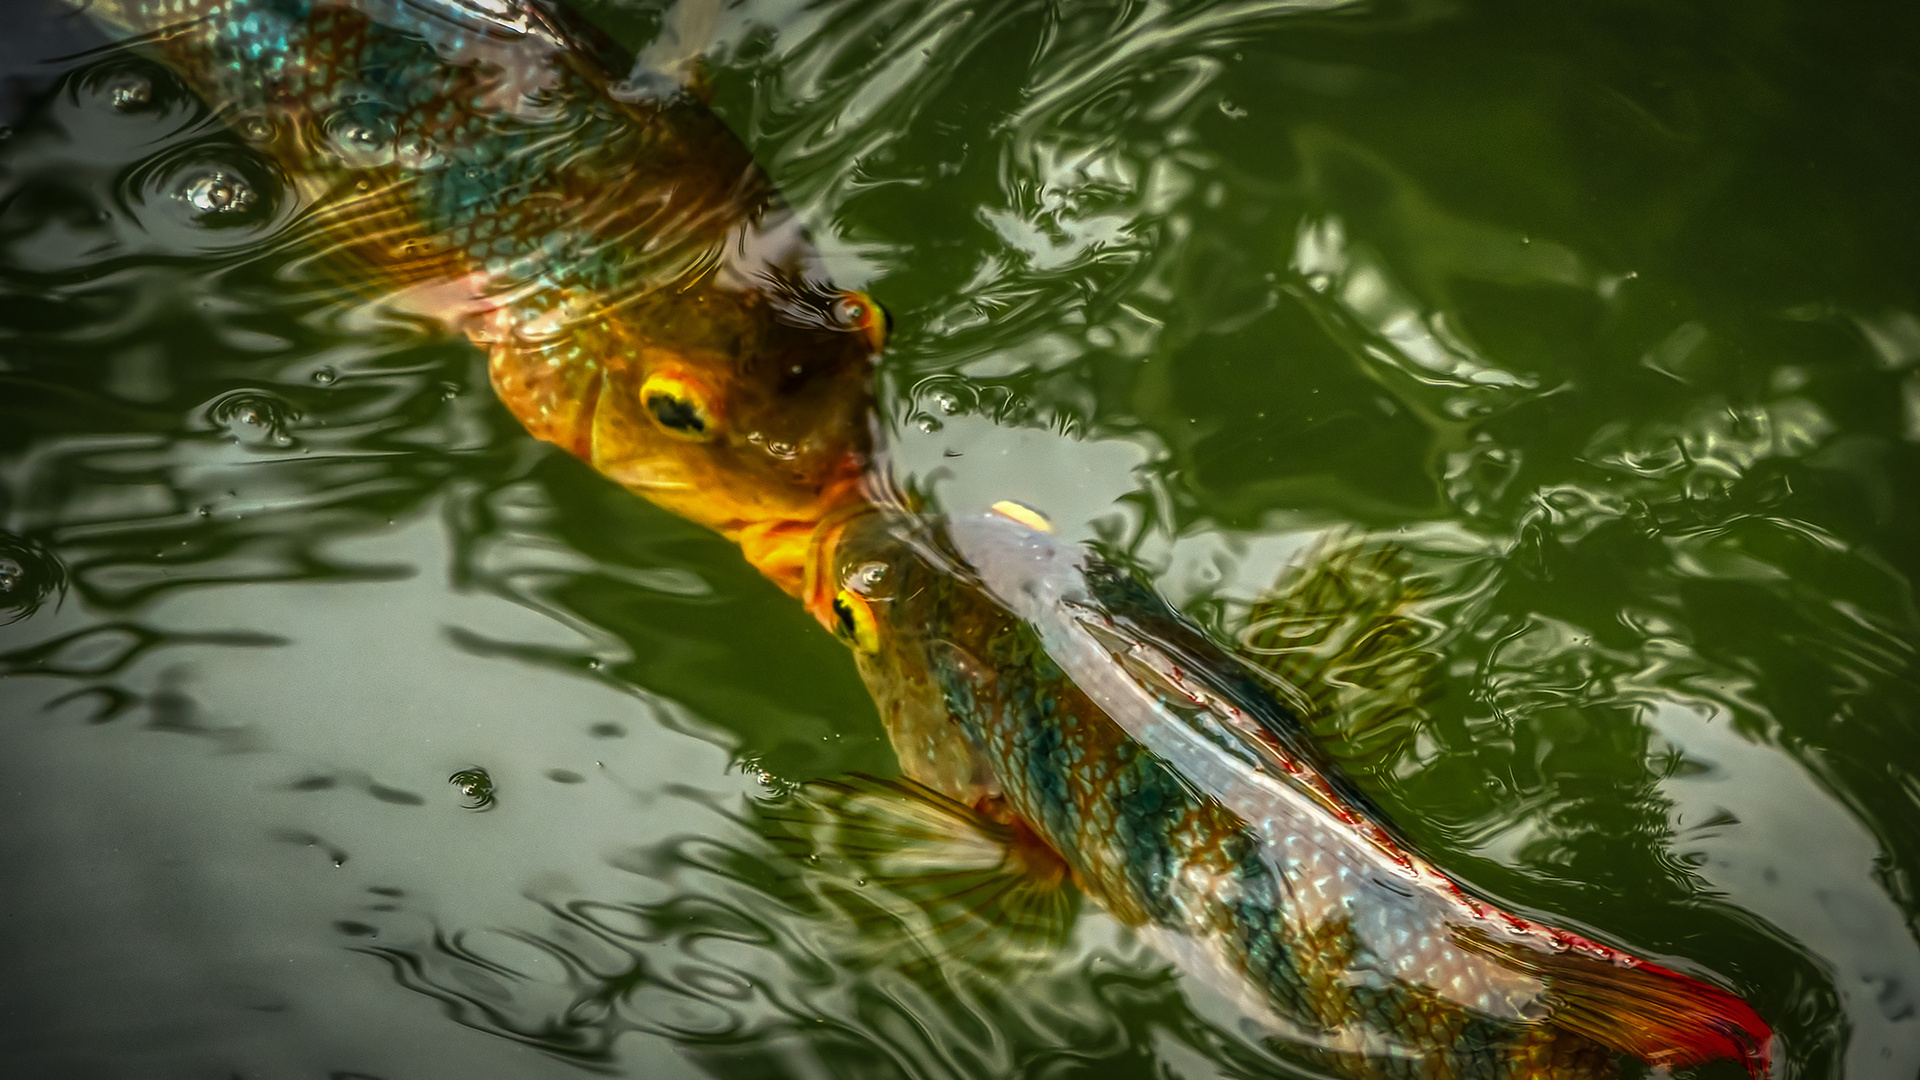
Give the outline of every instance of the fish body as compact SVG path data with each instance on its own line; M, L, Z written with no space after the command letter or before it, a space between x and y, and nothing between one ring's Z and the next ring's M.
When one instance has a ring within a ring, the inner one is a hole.
M189 202L210 229L252 214L279 192L297 214L293 235L322 249L326 265L362 289L443 319L487 348L494 390L533 435L561 446L646 498L740 542L750 561L791 591L800 585L806 535L822 516L855 497L869 455L870 361L885 337L884 315L865 297L831 287L805 234L742 144L691 94L614 74L611 48L548 7L486 0L87 0L85 14L136 49L90 73L91 85L122 113L161 108L173 78L211 105L242 145L238 159L204 166L159 195Z
M1583 937L1513 915L1476 896L1408 848L1379 809L1316 750L1297 717L1252 673L1127 574L1025 522L994 514L935 523L878 511L845 521L818 539L811 606L853 646L907 775L951 798L1022 822L1059 855L1079 887L1184 968L1226 991L1270 1031L1352 1076L1445 1078L1598 1077L1615 1075L1615 1051L1665 1066L1729 1057L1764 1072L1771 1033L1746 1004L1723 991Z

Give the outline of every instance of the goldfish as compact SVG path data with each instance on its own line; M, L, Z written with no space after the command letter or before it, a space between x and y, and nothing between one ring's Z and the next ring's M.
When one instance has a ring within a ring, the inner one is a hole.
M878 508L833 522L816 537L807 597L814 614L852 648L908 779L933 804L975 811L974 832L1004 837L1010 874L1043 868L1031 845L1051 851L1063 876L1185 971L1224 991L1265 1030L1347 1076L1404 1078L1595 1078L1616 1076L1619 1053L1665 1068L1730 1058L1760 1077L1770 1068L1771 1030L1739 996L1651 961L1500 908L1416 853L1384 813L1321 749L1300 715L1251 667L1174 611L1134 575L1055 535L1043 515L1013 503L987 514L938 519Z
M744 146L700 100L699 86L619 73L619 50L555 7L486 0L74 0L94 23L134 44L89 72L86 84L122 115L173 109L182 83L241 138L227 159L183 173L173 192L210 229L260 217L277 181L285 190L291 235L319 250L318 264L399 310L435 317L485 348L496 395L533 436L560 446L634 492L739 544L750 563L792 593L802 586L807 536L835 508L857 500L871 450L869 369L888 332L885 313L866 295L833 287L807 234Z

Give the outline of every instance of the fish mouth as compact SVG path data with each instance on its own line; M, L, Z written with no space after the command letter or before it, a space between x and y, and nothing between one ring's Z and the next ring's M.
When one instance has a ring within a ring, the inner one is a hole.
M849 454L836 473L822 488L818 497L803 512L738 519L716 527L721 533L738 544L748 562L791 595L801 598L818 619L822 617L812 600L817 584L832 581L830 562L835 542L846 521L872 508L863 455ZM827 589L826 603L831 603L832 586L818 585Z
M877 506L864 498L842 505L822 519L806 533L804 550L800 553L803 571L800 587L795 593L820 624L831 632L837 621L831 606L841 584L833 566L840 540L850 525L857 519L880 511Z

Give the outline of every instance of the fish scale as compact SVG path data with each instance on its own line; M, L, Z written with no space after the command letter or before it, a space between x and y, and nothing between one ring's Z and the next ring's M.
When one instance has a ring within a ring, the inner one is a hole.
M188 4L120 5L130 26L167 25L157 47L196 89L226 111L274 120L268 149L293 177L328 191L353 183L403 205L411 246L442 253L436 273L485 272L492 292L535 278L540 288L525 291L515 318L528 321L568 292L597 294L618 285L658 287L700 255L662 259L672 239L704 250L740 216L732 201L738 181L757 176L737 141L719 137L702 110L623 109L568 63L486 77L478 65L449 63L427 40L374 21L355 9L289 0L192 0ZM338 146L344 131L369 131L388 152L376 166L356 168ZM539 99L507 108L494 100L500 83L538 83ZM385 160L397 146L434 165L407 167ZM645 245L617 246L609 242L624 230L645 235ZM392 270L385 252L366 252L365 263ZM746 204L771 191L746 185ZM670 215L647 214L666 205Z
M1002 821L1021 821L1056 855L1079 887L1191 975L1224 992L1260 1027L1338 1075L1393 1080L1586 1080L1617 1076L1616 1051L1668 1066L1731 1056L1759 1075L1767 1069L1770 1031L1744 1003L1721 990L1591 940L1523 918L1480 899L1410 851L1374 803L1318 753L1299 720L1242 667L1129 575L1051 537L1030 510L935 520L878 509L817 539L814 607L828 621L853 642L865 678L911 778Z
M1193 791L1165 761L1144 752L1091 704L1026 628L1002 625L983 638L958 643L984 658L981 664L940 666L945 706L996 764L1006 804L1054 847L1082 886L1122 921L1222 941L1230 963L1248 972L1276 1010L1314 1035L1331 1035L1356 1026L1376 1032L1408 1032L1414 1045L1450 1044L1444 1069L1422 1060L1403 1071L1367 1066L1360 1074L1474 1080L1525 1075L1533 1041L1513 1028L1452 1013L1450 1027L1435 1031L1436 1011L1405 990L1345 985L1338 976L1353 969L1361 948L1340 919L1315 919L1306 913L1346 907L1350 897L1337 888L1350 874L1329 851L1338 847L1323 833L1288 838L1307 853L1284 885L1246 852L1259 844L1252 827ZM929 625L949 627L993 625L991 610L963 610L978 598L964 589L936 589L948 603L932 611ZM1076 783L1078 761L1112 761L1104 775Z

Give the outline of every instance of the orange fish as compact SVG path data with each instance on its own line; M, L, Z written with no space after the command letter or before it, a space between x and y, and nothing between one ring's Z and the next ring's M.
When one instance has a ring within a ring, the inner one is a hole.
M802 229L744 147L695 96L657 80L613 74L615 49L554 8L478 0L172 0L88 0L83 11L110 31L151 44L91 77L120 112L165 110L175 79L194 89L240 138L228 156L185 173L172 192L210 228L260 216L267 202L291 203L296 238L319 245L336 270L402 307L436 316L486 347L497 396L535 436L561 446L635 492L738 543L751 563L790 592L800 590L807 534L833 509L857 501L870 450L870 367L888 332L885 314L866 296L833 288Z

